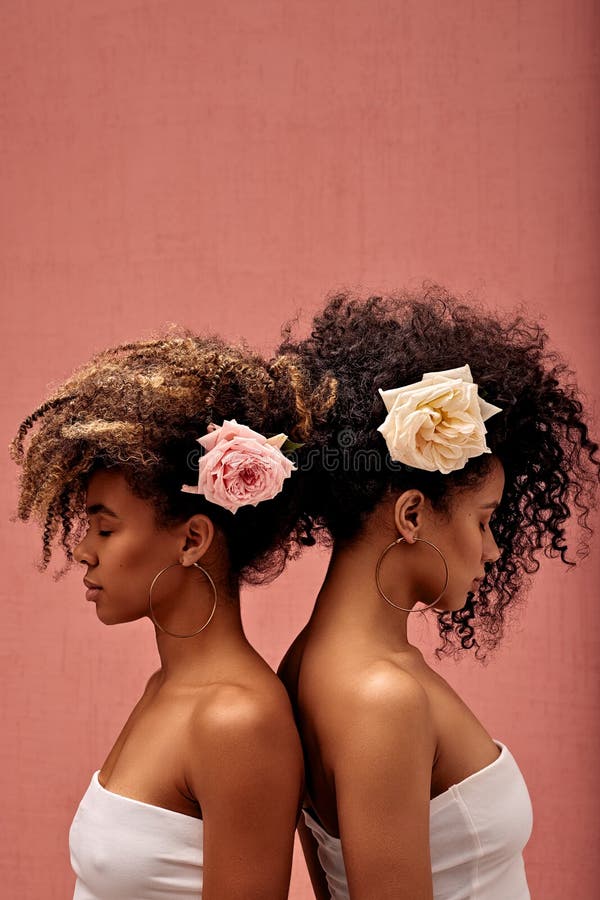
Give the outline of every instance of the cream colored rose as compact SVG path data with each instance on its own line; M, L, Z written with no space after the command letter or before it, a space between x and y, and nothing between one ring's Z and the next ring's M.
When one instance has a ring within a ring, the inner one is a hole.
M378 430L382 433L392 459L418 469L446 474L462 469L470 458L491 452L486 444L484 421L502 410L478 397L478 386L474 384L469 365L453 369L424 375L421 382L399 388L379 392L385 404L388 415Z

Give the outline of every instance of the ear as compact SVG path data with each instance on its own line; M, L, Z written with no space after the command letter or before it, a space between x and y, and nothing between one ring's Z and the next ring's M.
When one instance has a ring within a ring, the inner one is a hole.
M215 531L214 526L210 518L205 515L198 514L190 518L185 524L183 533L184 543L179 555L179 562L184 566L191 566L202 558L211 545L214 538Z
M423 522L423 518L426 499L424 495L421 491L414 489L410 489L402 493L395 502L394 507L394 523L399 534L405 539L407 543L414 543L418 536L418 532Z

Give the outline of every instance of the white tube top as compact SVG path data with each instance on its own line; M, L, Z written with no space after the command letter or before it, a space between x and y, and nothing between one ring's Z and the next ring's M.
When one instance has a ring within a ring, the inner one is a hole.
M430 801L430 849L435 900L529 900L530 896L527 884L522 854L532 830L532 812L530 798L522 775L512 755L503 744L496 742L500 750L500 756L488 766L445 791ZM330 836L305 809L304 817L318 844L319 860L326 875L332 900L350 900L340 839Z
M178 898L201 898L203 878L203 823L201 819L145 803L113 793L101 786L96 771L72 822L69 838L72 867L77 877L73 900L174 900Z

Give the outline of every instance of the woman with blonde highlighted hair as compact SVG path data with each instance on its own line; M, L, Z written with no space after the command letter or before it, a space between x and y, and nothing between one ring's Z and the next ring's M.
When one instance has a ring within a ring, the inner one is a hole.
M334 551L309 623L290 648L280 670L293 704L304 747L307 789L301 835L318 900L526 900L529 895L522 854L532 826L530 798L517 763L506 746L490 736L484 725L425 659L407 635L409 617L419 609L438 620L442 652L485 654L500 641L509 612L519 602L542 553L573 566L565 530L571 514L576 517L582 539L579 552L585 555L590 529L588 518L600 472L598 445L591 439L573 374L551 349L541 325L520 316L502 317L453 299L442 289L434 287L393 297L333 297L313 321L310 336L303 340L288 338L279 351L291 355L316 385L326 374L337 380L336 400L303 449L313 462L299 471L305 513Z
M240 617L239 590L241 583L263 583L277 575L304 536L289 488L297 473L288 452L313 426L309 406L319 406L319 390L307 395L298 367L286 357L268 362L244 348L186 334L119 346L99 354L66 382L22 424L13 444L13 457L22 466L19 518L37 518L43 529L43 568L48 567L55 544L83 568L86 596L102 623L112 625L147 618L154 628L160 662L111 750L93 777L71 825L70 845L77 900L121 900L190 897L218 900L284 900L288 891L294 832L301 792L302 756L289 701L278 679L245 639Z

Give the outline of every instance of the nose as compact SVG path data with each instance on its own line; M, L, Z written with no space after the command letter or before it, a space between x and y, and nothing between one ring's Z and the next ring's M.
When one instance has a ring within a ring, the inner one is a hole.
M73 557L77 563L85 564L89 566L93 566L97 564L97 556L93 551L90 545L88 534L77 544L73 551Z
M484 549L484 563L494 563L500 558L501 552L489 527L487 530L487 540Z

